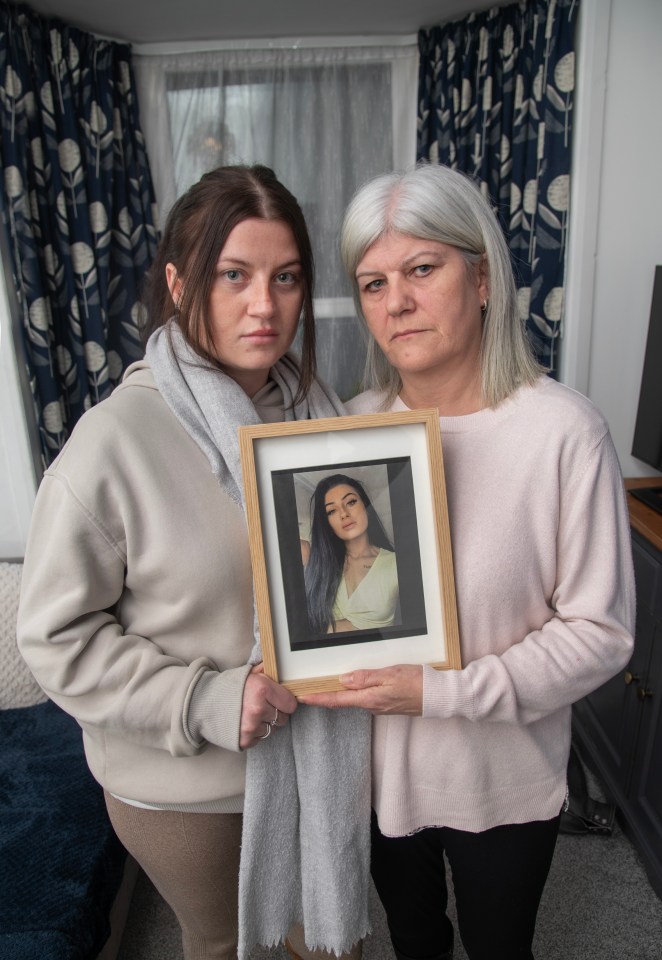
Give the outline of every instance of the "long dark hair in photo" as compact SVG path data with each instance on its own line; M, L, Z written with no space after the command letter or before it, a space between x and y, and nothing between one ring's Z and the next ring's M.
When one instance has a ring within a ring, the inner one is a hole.
M311 498L311 509L312 515L310 553L305 570L305 585L309 618L312 630L315 634L328 632L329 626L335 627L333 609L337 592L342 576L346 550L345 542L335 535L327 517L325 502L328 491L344 483L353 488L364 504L368 518L367 534L371 545L393 551L393 547L378 515L362 483L344 474L335 474L320 480Z

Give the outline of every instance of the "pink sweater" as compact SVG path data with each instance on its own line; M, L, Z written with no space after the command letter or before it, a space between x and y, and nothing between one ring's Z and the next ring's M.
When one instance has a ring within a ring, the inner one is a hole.
M384 834L402 836L426 826L440 825L476 832L501 824L551 818L559 813L565 797L572 704L622 669L631 655L635 599L628 517L618 460L604 419L586 398L546 377L521 390L500 406L467 416L440 419L453 551L463 670L439 672L425 666L423 718L379 717L374 721L373 802ZM352 413L377 411L381 397L370 390L348 404ZM406 409L398 398L392 409Z

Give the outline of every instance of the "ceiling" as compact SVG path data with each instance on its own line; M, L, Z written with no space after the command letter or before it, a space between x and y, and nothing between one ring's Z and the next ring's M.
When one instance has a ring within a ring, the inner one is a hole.
M495 5L495 0L384 0L228 0L28 0L28 5L44 17L56 17L72 25L101 36L136 43L253 39L257 38L415 34L419 28L438 24L464 16L472 11Z

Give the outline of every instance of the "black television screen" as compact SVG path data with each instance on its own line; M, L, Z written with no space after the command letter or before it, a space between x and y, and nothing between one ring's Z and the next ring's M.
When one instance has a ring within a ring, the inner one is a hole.
M632 455L657 470L662 471L662 266L658 265L655 269L655 274L649 325L639 400L632 450Z

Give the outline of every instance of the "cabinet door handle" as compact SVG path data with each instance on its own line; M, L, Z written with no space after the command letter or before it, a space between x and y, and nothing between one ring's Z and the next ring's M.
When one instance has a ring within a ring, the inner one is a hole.
M653 691L649 689L640 686L637 690L637 696L642 702L649 698L653 696Z
M626 685L630 685L634 682L639 682L639 676L629 671L627 671L624 676L624 680Z

